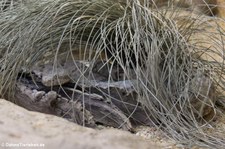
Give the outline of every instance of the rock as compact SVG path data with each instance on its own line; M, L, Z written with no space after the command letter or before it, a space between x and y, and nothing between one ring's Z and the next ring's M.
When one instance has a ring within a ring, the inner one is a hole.
M218 17L225 18L225 0L217 0L217 15Z
M62 118L50 115L34 112L28 111L12 103L2 99L0 99L0 110L1 114L0 125L0 142L1 148L6 148L8 149L15 148L15 146L21 146L16 148L21 148L25 149L31 148L31 145L36 146L37 149L50 148L58 149L62 148L69 149L97 149L135 149L139 148L144 149L151 149L165 148L166 143L162 144L158 143L133 135L128 132L115 129L111 129L96 130L88 128L83 127L70 122Z

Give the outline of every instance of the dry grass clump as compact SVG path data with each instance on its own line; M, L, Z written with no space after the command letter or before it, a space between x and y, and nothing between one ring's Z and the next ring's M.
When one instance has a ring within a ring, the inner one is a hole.
M169 16L169 10L163 11L156 9L149 9L147 1L143 5L137 0L130 1L110 0L44 0L31 3L27 0L0 13L0 43L1 63L0 94L6 97L13 95L16 85L18 75L23 70L29 70L37 63L45 60L47 53L49 58L53 58L56 65L61 53L68 52L72 58L72 53L76 50L84 54L83 58L93 64L102 52L106 55L108 63L119 66L125 74L124 79L131 80L135 80L134 86L138 96L137 100L142 104L144 109L150 113L149 117L154 123L158 127L166 131L168 136L186 145L200 145L200 146L221 148L225 142L223 139L218 138L206 134L203 130L211 126L209 122L213 119L217 110L215 103L218 95L217 91L218 77L216 82L214 79L219 74L224 74L224 65L216 60L212 62L207 61L201 57L205 49L200 46L197 43L209 41L199 41L195 43L190 42L193 36L198 30L198 28L201 24L198 18L185 18L191 20L186 23L178 25L174 19L179 13L179 9L175 10ZM216 40L216 45L220 45L224 40ZM218 54L224 59L223 53ZM221 31L219 36L224 36ZM134 71L136 75L130 75ZM214 49L213 53L217 53ZM212 117L208 117L211 113Z

